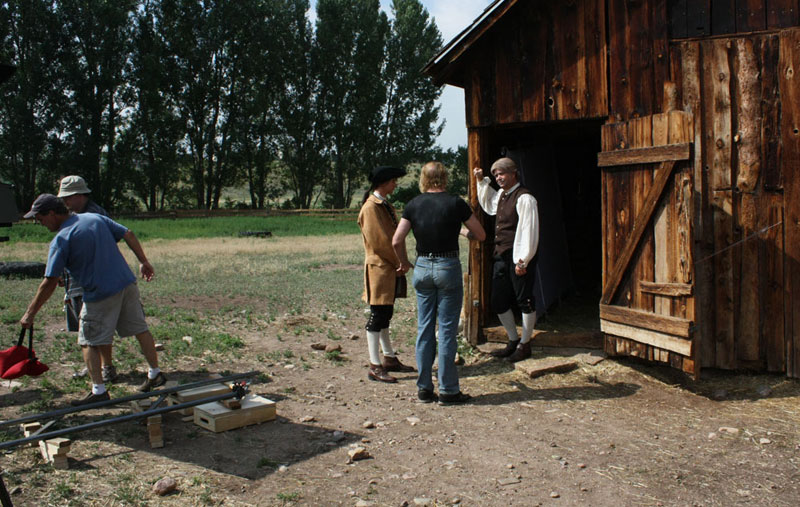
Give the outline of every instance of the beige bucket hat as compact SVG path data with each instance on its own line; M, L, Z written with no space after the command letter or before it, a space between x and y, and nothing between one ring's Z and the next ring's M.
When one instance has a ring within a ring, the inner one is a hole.
M71 196L77 194L89 194L91 191L82 177L75 175L71 175L63 178L60 183L60 189L57 197L61 198Z

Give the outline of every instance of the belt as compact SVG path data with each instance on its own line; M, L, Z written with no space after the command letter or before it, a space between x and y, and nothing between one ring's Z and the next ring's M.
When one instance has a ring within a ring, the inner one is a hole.
M459 253L458 249L453 251L441 252L429 252L425 253L421 252L417 252L417 257L432 258L459 258Z

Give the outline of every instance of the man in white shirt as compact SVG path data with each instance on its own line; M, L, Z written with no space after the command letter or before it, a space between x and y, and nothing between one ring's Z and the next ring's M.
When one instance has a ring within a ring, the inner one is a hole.
M506 157L496 160L490 169L501 190L496 192L490 185L490 179L485 177L481 168L474 168L477 185L478 202L487 214L496 216L494 262L492 273L491 300L492 311L496 312L508 335L509 342L505 348L492 352L493 356L516 362L531 356L530 342L536 321L536 311L534 293L536 258L539 238L539 222L537 202L530 192L519 184L518 167L512 159ZM523 328L522 337L518 336L514 314L512 308L515 302L522 313Z

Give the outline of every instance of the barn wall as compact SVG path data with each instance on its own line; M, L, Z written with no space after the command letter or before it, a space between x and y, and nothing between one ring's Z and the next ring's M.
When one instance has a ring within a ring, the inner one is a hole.
M607 90L605 16L605 0L572 0L561 2L520 2L471 48L466 73L465 93L467 124L471 128L497 125L588 118L599 118L607 115Z
M783 371L786 366L784 315L784 228L782 223L784 166L781 162L781 107L779 65L780 36L775 33L676 43L671 47L672 78L678 85L683 109L693 112L695 125L695 255L697 302L697 331L700 341L702 366L730 369L749 368Z
M669 0L668 5L669 36L674 39L712 36L786 28L798 25L798 0Z

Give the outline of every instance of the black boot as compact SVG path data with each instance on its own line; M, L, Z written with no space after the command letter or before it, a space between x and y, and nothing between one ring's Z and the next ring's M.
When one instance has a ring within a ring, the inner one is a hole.
M499 349L489 353L494 357L500 358L504 358L510 356L516 350L520 340L513 341L509 341L504 349Z
M516 351L504 360L513 363L521 361L531 357L531 343L530 341L526 343L520 343L517 348Z

